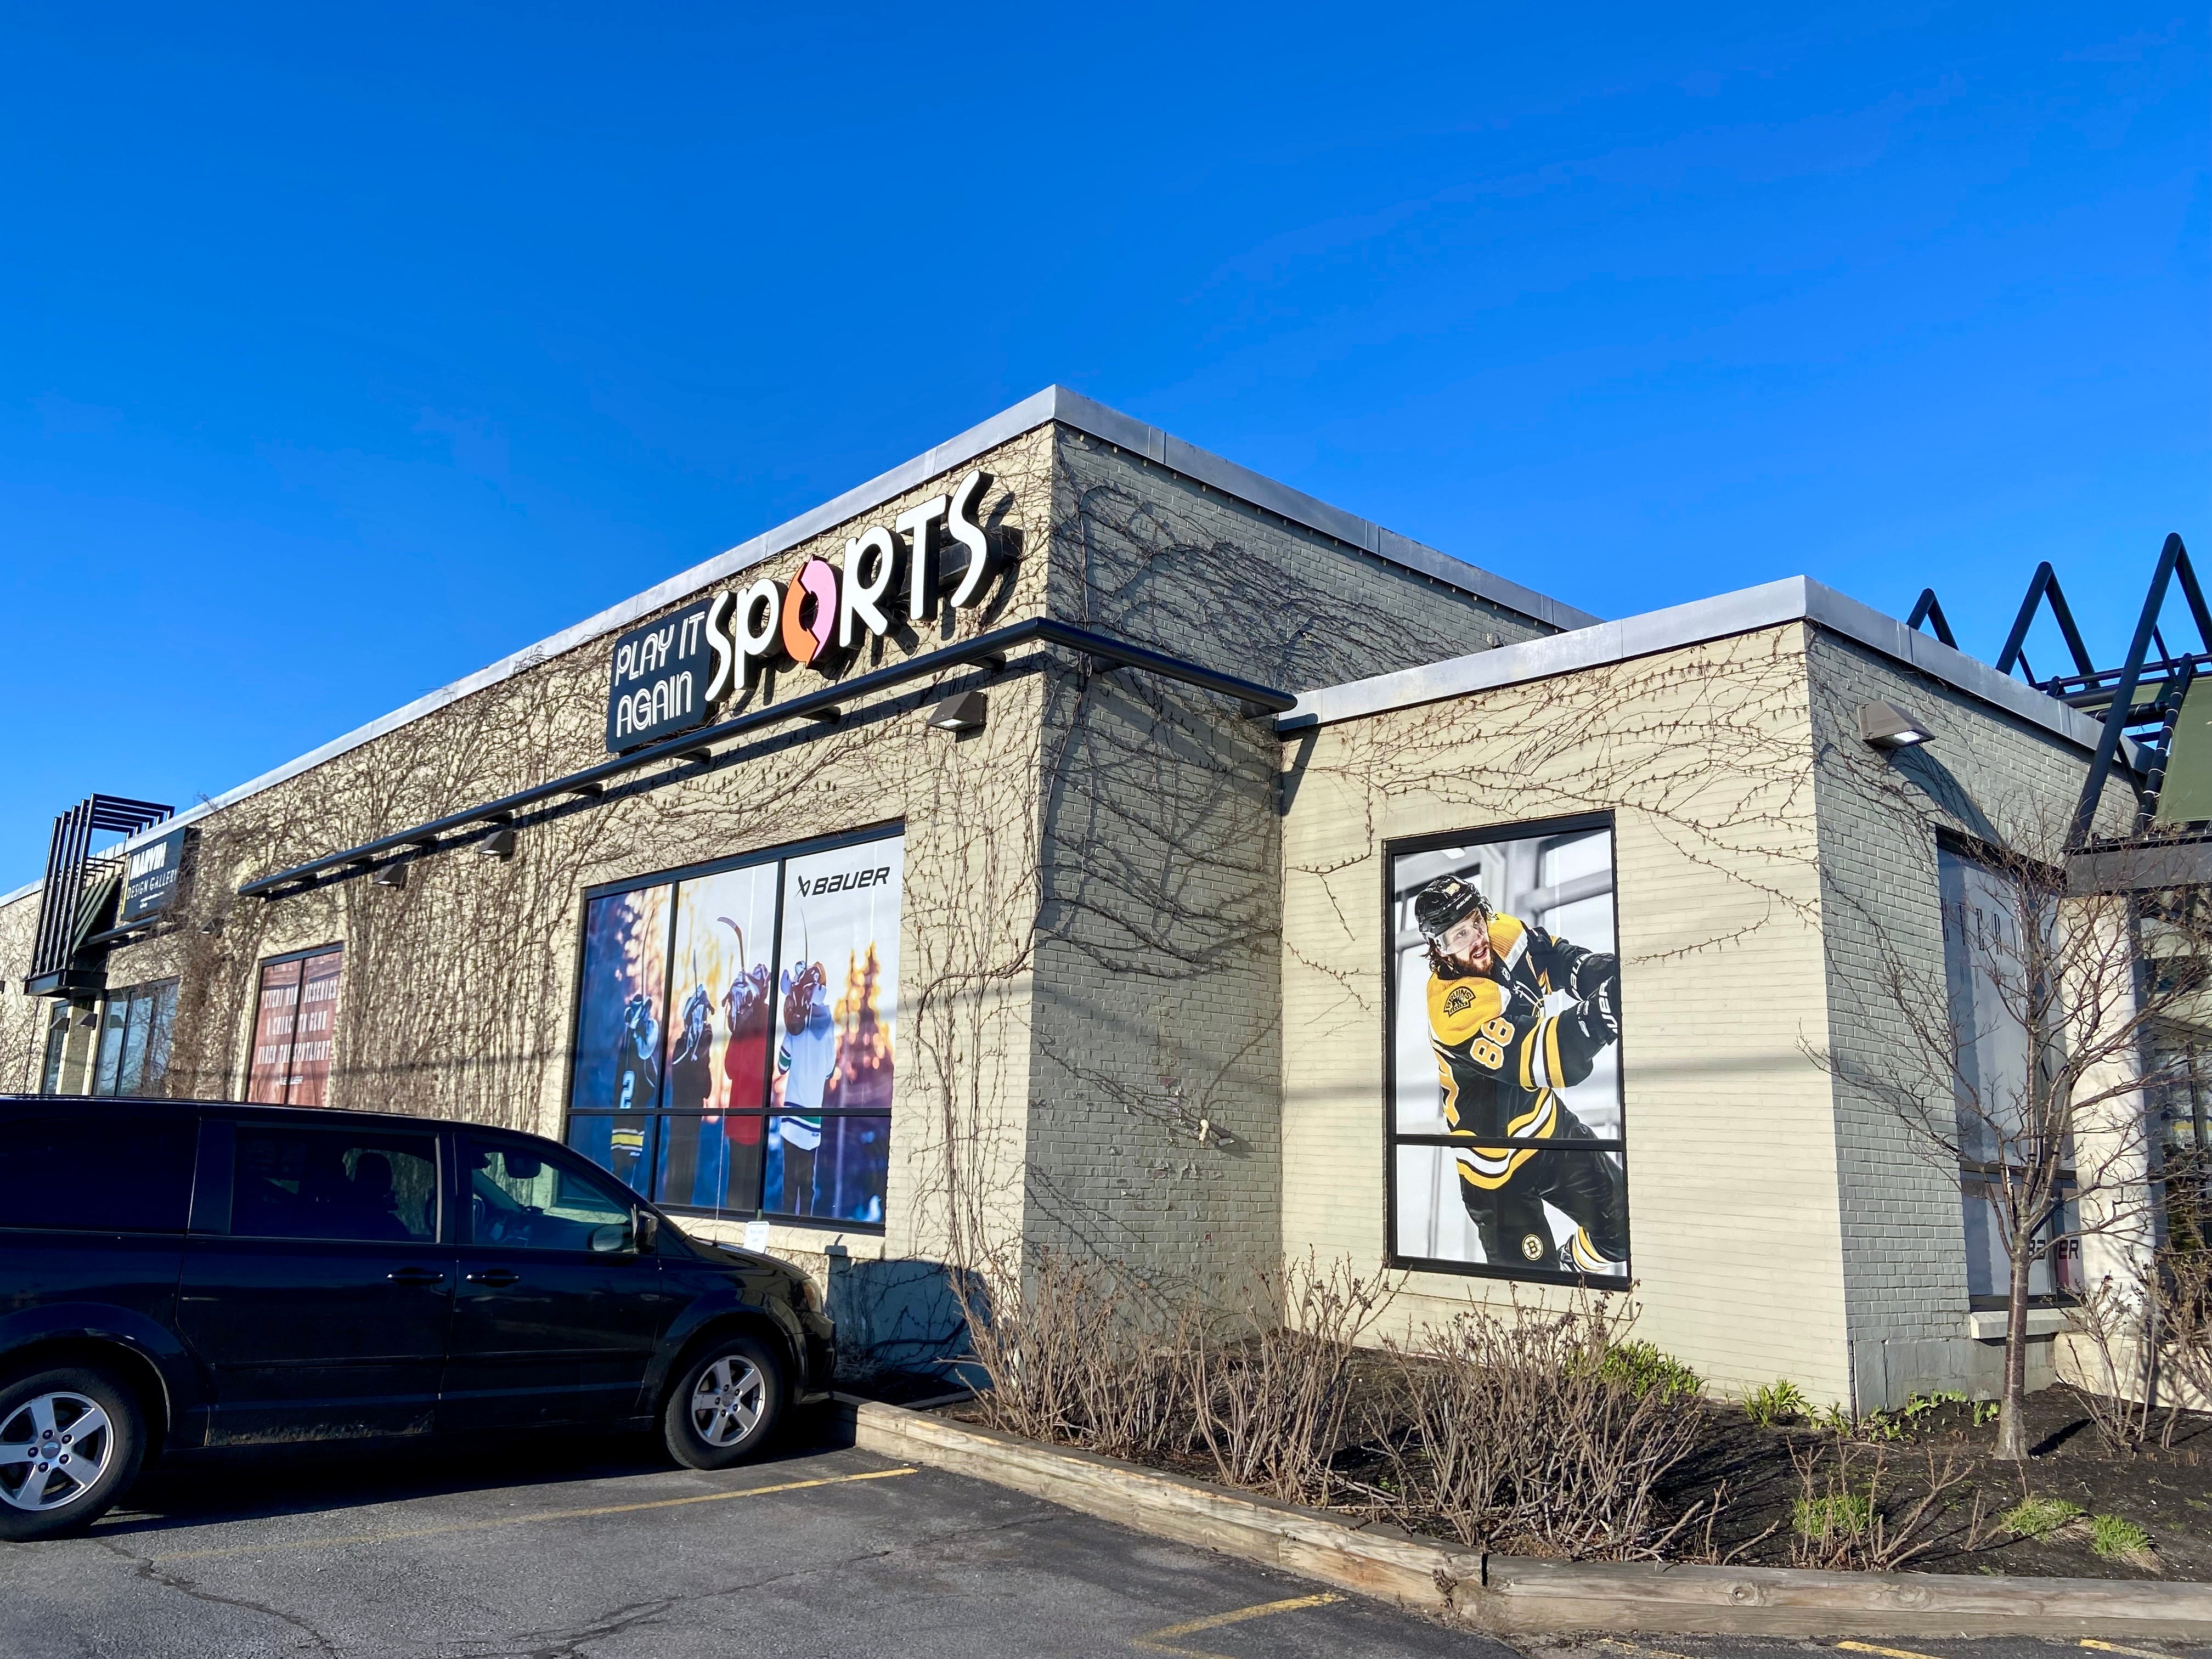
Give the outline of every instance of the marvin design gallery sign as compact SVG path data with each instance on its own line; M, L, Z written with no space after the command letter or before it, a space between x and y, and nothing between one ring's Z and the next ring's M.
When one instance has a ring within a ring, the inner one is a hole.
M705 724L713 706L752 683L758 671L786 661L832 673L860 644L861 634L880 638L890 629L893 611L915 624L933 618L939 601L957 611L981 598L994 562L975 510L989 478L975 470L952 489L848 539L838 561L809 558L786 584L764 578L741 590L726 590L620 635L614 644L606 719L606 748L623 753Z

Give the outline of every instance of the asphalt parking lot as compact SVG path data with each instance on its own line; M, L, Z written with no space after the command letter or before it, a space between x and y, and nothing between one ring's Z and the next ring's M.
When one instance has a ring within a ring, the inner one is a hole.
M1156 1654L1304 1659L1443 1655L1512 1659L1514 1648L1438 1627L1251 1565L1141 1536L986 1484L829 1445L795 1445L777 1459L713 1475L670 1468L637 1443L598 1441L518 1445L443 1455L289 1457L159 1472L88 1536L0 1549L0 1656L455 1656L455 1659L615 1659L625 1656L897 1656L912 1659ZM1850 1659L1899 1652L1952 1659L2108 1659L2115 1654L2183 1655L2179 1645L2129 1644L2098 1653L2071 1640L1888 1644ZM1845 1659L1835 1644L1667 1638L1577 1647L1590 1659L1756 1659L1819 1650ZM1525 1652L1567 1659L1569 1644L1545 1644Z

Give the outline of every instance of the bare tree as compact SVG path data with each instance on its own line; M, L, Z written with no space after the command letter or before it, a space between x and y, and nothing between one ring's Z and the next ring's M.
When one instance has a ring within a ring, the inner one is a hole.
M2136 1283L2155 1243L2158 1174L2148 1102L2167 1068L2155 1036L2196 999L2192 964L2205 956L2201 908L2182 899L2069 890L2062 841L2030 810L2014 814L2004 842L1917 836L1933 849L1942 908L1942 950L1875 925L1873 963L1856 967L1860 1012L1888 1035L1881 1044L1812 1052L1844 1085L1880 1101L1905 1128L1917 1152L1959 1187L1969 1249L1986 1247L2002 1270L2008 1310L1997 1455L2019 1461L2029 1453L2023 1412L2031 1303L2036 1296L2081 1291L2089 1279Z

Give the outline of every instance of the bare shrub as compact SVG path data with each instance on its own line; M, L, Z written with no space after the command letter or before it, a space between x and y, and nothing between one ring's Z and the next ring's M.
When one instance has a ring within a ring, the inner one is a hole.
M2184 1394L2192 1396L2200 1409L2212 1406L2212 1251L2177 1249L2165 1252L2155 1282L2159 1289L2161 1363L2183 1387L2171 1390L2171 1402L2160 1437L2161 1445L2170 1448L2182 1416Z
M1261 1274L1261 1297L1245 1316L1230 1321L1185 1318L1184 1388L1194 1413L1194 1442L1211 1452L1223 1481L1291 1501L1328 1504L1337 1485L1331 1462L1343 1445L1352 1397L1355 1343L1386 1304L1389 1293L1382 1273L1364 1278L1341 1261L1322 1267L1312 1253L1279 1271Z
M1378 1507L1409 1522L1433 1516L1468 1547L1571 1559L1650 1559L1695 1513L1662 1529L1659 1483L1697 1444L1705 1408L1697 1391L1673 1374L1617 1362L1633 1312L1583 1298L1567 1310L1474 1306L1441 1327L1428 1327L1412 1346L1385 1343L1395 1386L1370 1425L1389 1463L1389 1480L1371 1491Z
M1837 1570L1896 1571L1945 1540L1944 1524L1969 1477L1951 1457L1925 1452L1925 1469L1910 1476L1899 1474L1891 1449L1855 1438L1846 1429L1838 1428L1827 1441L1790 1448L1801 1488L1791 1516L1790 1558L1794 1565ZM1970 1550L1982 1543L1985 1525L1982 1496L1974 1492L1960 1547Z
M1025 1279L1003 1265L962 1283L973 1361L982 1369L991 1384L976 1402L989 1425L1036 1440L1079 1445L1109 1455L1138 1455L1161 1449L1189 1419L1180 1397L1184 1381L1178 1356L1185 1347L1180 1310L1163 1318L1157 1301L1116 1265L1042 1248L1032 1250Z
M2155 1328L2158 1311L2155 1295L2148 1283L2125 1283L2108 1274L2081 1297L2073 1316L2076 1328L2087 1337L2096 1358L2089 1386L2076 1391L2107 1449L2132 1458L2148 1441L2156 1411L2157 1388Z

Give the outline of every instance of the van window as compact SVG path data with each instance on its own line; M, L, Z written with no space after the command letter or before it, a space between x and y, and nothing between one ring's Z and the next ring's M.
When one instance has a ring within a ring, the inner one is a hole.
M520 1249L561 1249L606 1253L632 1248L634 1212L629 1197L596 1178L525 1147L471 1138L463 1142L463 1167L469 1179L468 1243Z
M197 1125L191 1112L135 1114L93 1109L69 1115L44 1115L0 1122L0 1226L131 1232L181 1232L185 1227L191 1188Z
M300 1129L241 1122L236 1127L231 1235L238 1237L374 1242L431 1242L437 1237L437 1170L434 1137L334 1129Z

